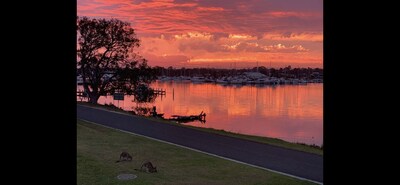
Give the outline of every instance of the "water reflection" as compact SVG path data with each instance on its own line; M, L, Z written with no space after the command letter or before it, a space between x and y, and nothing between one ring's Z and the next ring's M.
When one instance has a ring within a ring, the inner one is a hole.
M293 142L321 145L323 141L323 124L322 120L323 110L323 91L322 84L292 85L266 86L226 86L215 84L204 84L161 82L155 82L150 86L157 89L162 89L166 91L166 96L158 97L152 103L140 104L133 102L133 97L127 96L121 105L119 106L126 110L132 110L136 107L141 106L149 107L156 106L158 113L163 113L165 118L169 118L173 115L197 115L202 111L207 114L207 121L205 125L199 122L189 122L184 124L200 127L220 129L238 133L279 138ZM108 96L99 98L99 103L103 104L113 102L112 96ZM115 100L114 105L117 105Z

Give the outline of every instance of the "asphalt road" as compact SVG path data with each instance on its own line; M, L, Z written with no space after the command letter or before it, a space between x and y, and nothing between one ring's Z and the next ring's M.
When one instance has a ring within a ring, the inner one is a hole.
M204 132L196 130L148 120L143 118L120 114L103 110L77 105L77 118L82 119L122 130L139 134L158 139L217 155L251 164L311 180L322 183L323 181L323 157L319 155L293 150L256 142Z

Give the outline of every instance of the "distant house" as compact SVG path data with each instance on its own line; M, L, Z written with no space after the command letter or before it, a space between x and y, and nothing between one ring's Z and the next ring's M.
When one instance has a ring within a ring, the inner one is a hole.
M311 75L312 77L322 79L323 77L323 73L320 74L319 72L313 72Z

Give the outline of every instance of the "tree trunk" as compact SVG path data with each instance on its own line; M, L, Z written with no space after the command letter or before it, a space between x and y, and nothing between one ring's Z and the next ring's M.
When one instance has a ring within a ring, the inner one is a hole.
M97 104L98 98L99 100L100 95L96 93L89 93L89 102L93 104Z

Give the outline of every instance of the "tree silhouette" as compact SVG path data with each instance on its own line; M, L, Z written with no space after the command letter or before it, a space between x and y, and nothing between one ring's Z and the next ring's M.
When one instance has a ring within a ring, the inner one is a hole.
M78 17L77 22L78 45L77 60L79 74L82 75L84 91L89 95L89 102L96 104L100 96L109 93L113 93L117 90L129 94L133 94L136 87L140 84L147 84L156 79L155 74L147 64L145 59L133 52L133 49L140 46L140 40L137 38L133 28L131 28L129 23L116 19L93 19L85 17Z

